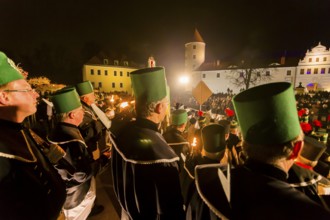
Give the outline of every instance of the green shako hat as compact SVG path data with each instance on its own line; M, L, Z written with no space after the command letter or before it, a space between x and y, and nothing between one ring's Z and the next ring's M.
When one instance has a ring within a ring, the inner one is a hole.
M244 91L240 93L233 98L233 103L244 140L252 144L281 144L292 140L298 136L301 132L301 128L299 123L298 116L296 109L296 102L292 85L286 82L280 82L276 83L273 83L261 85Z
M303 116L302 115L301 120L302 122L306 122L306 124L309 120L309 116L307 115Z
M75 87L79 95L80 96L81 96L92 93L94 92L93 87L90 81L84 81L84 82L76 84Z
M7 57L4 53L0 51L0 86L16 80L23 79L24 79L23 75L20 73L15 64L12 60Z
M187 122L188 119L188 115L186 110L183 109L179 109L172 112L172 125L181 125Z
M163 67L154 67L152 68L147 68L138 70L131 72L130 76L133 90L136 100L148 103L159 101L166 97L167 93L166 91L166 87L167 83L166 82L165 71Z
M57 113L66 113L78 108L79 106L80 108L81 104L79 96L76 90L72 87L70 88L65 88L58 91L51 97L51 101L53 102L54 106L55 109Z
M326 132L318 132L319 137L320 135L320 140L319 141L326 144L328 139L328 133Z
M238 128L238 123L234 120L233 119L230 123L230 129L233 129Z
M203 128L202 129L201 133L203 145L204 150L210 153L214 153L219 152L225 149L226 145L225 136L225 128L222 126L218 124L212 124L208 125Z
M300 156L301 157L308 160L313 162L317 162L320 158L326 149L327 148L326 145L311 137L305 136L304 141L304 146L301 151Z

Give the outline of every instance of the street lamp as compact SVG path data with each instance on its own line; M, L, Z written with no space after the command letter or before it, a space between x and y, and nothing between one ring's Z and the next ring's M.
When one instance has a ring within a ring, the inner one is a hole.
M188 86L190 82L190 80L189 76L185 75L183 75L179 77L179 84L183 85L184 90L187 91L188 91Z
M180 84L187 85L189 83L190 79L187 75L182 75L184 76L180 76L179 79Z

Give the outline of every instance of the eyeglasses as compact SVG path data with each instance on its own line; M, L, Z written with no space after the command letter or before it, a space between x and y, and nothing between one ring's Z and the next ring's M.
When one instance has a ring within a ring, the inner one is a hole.
M20 90L1 90L4 92L36 92L36 90L34 89L24 89Z

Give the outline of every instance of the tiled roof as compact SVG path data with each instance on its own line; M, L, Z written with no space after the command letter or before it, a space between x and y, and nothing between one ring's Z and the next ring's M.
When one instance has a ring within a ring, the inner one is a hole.
M203 42L204 44L204 41L197 29L196 27L194 34L194 42Z

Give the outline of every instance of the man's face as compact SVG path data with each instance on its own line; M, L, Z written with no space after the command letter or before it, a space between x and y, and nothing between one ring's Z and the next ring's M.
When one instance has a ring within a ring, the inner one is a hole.
M95 98L96 100L95 95L94 93L90 93L85 95L82 97L82 99L86 104L90 105L94 103L95 103Z
M8 98L8 102L5 104L8 106L13 107L12 111L16 111L17 115L24 118L31 115L35 113L37 109L37 99L39 96L39 94L33 90L29 84L24 79L20 79L9 83L6 89L2 90L2 92L6 93Z
M82 107L77 108L79 109L74 110L75 119L76 123L77 126L81 124L83 120L84 115L84 111Z

